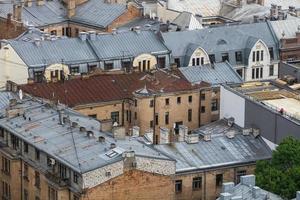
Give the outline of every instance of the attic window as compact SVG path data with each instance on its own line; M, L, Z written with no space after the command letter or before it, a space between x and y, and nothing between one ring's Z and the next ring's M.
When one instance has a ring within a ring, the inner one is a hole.
M224 45L228 43L225 41L225 40L221 39L217 41L217 45Z
M106 153L107 154L104 154L110 158L112 158L118 155L118 153L114 151L110 151Z

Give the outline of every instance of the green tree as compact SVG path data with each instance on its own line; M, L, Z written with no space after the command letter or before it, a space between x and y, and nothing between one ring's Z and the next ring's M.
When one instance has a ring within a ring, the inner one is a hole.
M255 174L256 172L256 181L258 186L264 189L272 192L281 196L286 199L290 199L295 198L296 192L300 190L300 140L295 139L291 137L287 137L289 138L284 139L272 154L272 159L268 161L258 161L257 164Z

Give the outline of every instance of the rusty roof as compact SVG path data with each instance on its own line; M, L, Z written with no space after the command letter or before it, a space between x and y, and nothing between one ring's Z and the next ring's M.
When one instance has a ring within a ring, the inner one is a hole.
M100 74L88 77L89 78L77 78L62 82L50 83L38 83L22 85L20 87L24 92L42 98L53 100L60 100L58 101L72 107L89 104L113 101L122 100L128 98L132 98L134 92L143 88L146 88L153 93L158 94L167 93L188 91L210 86L211 85L203 81L199 84L191 84L184 78L175 74L161 70L150 73L139 73L135 72L130 74Z

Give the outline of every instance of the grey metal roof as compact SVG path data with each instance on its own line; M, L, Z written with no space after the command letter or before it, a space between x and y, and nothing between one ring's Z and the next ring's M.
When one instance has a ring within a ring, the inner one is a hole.
M96 40L90 41L94 48L99 58L105 59L117 57L122 57L126 56L131 57L136 56L143 53L149 53L158 54L170 52L167 48L159 39L156 34L152 31L145 31L141 30L139 33L134 31L129 31L113 34L102 34L98 35Z
M273 21L270 22L272 28L278 40L280 40L283 36L283 32L284 34L284 38L291 38L296 37L296 33L300 27L300 18L296 18L296 19L285 20Z
M114 4L104 3L104 0L90 0L76 7L75 17L74 15L71 19L68 19L67 14L67 10L63 4L59 0L55 0L49 1L45 0L44 5L37 6L33 1L32 6L28 7L23 7L22 12L22 21L26 24L30 24L38 27L52 24L61 23L65 21L70 20L75 22L82 23L98 27L105 28L127 10L125 5L121 4ZM0 17L6 18L8 13L12 13L13 7L13 3L9 4L8 3L0 5Z
M262 139L261 137L256 138L252 135L246 136L242 136L240 128L234 126L229 128L224 120L219 120L218 122L212 123L197 130L193 133L203 134L208 132L212 134L211 141L200 140L198 144L188 144L185 142L178 142L171 145L168 144L156 145L155 148L163 152L170 157L176 160L176 172L182 172L192 170L198 170L215 167L225 166L244 163L253 161L254 162L258 160L271 158L271 151ZM223 135L229 131L232 131L236 134L234 138L230 139Z
M126 5L122 4L112 3L104 3L104 0L90 0L85 3L77 7L75 16L71 18L73 22L74 21L95 25L102 27L106 27L126 11Z
M230 25L206 28L198 30L175 32L162 33L163 40L164 40L167 47L171 50L174 57L180 57L185 56L186 49L190 43L196 44L203 48L208 54L220 52L220 53L225 52L240 50L245 50L248 39L250 36L255 38L260 39L266 43L266 45L275 47L276 43L269 28L267 23L263 22L264 23L244 24Z
M14 40L9 40L8 43L14 48L17 53L25 62L29 66L38 66L64 62L65 64L74 63L82 63L93 62L102 60L117 59L124 57L133 57L143 53L164 54L168 53L169 51L165 45L164 45L153 31L140 31L140 33L133 31L124 31L124 32L113 34L103 34L97 35L95 40L89 40L83 41L78 38L58 38L54 40L41 40L39 47L31 40L27 42L22 39ZM26 39L26 36L22 37Z
M225 83L242 83L243 81L242 79L232 67L228 62L224 62L220 63L215 63L212 67L212 65L195 66L183 67L179 68L180 72L184 75L187 80L192 83L198 83L202 81L204 81L210 83L214 85Z
M1 92L0 93L0 116L3 116L5 114L5 110L8 104L9 104L9 100L14 97L12 94L13 93L3 91Z
M134 151L137 156L147 157L161 159L172 160L151 147L144 144L142 138L131 138L127 137L123 140L116 140L107 133L98 131L100 128L100 123L96 120L82 115L69 109L65 109L65 112L69 117L72 122L76 122L80 126L84 126L88 130L93 131L94 137L88 138L85 131L84 133L79 131L79 128L74 128L70 129L70 125L67 124L63 125L59 124L59 118L57 110L48 106L36 99L23 98L25 99L14 107L20 108L24 108L27 119L24 119L23 116L15 117L10 119L4 118L0 119L0 126L5 128L31 145L40 150L46 153L60 162L78 172L83 173L113 163L122 159L122 153L126 151ZM111 157L105 155L113 150L115 152L115 156ZM105 137L105 142L98 142L99 135ZM116 148L110 149L110 143L116 143ZM75 146L77 147L78 161L76 156ZM73 144L72 133L74 138L74 142ZM79 167L78 160L81 166Z
M85 61L85 62L92 61L96 61L97 58L90 47L87 43L82 41L78 38L68 38L64 39L58 39L54 41L44 40L46 41L42 41L38 47L34 42L30 42L10 40L9 42L14 49L17 53L24 61L28 66L39 66L48 64L59 63L63 62L66 63L72 62L73 63Z

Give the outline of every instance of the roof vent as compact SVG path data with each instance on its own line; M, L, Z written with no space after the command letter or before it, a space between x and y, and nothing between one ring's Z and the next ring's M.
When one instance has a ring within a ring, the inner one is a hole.
M94 132L92 131L87 131L87 137L91 138L92 137L94 136Z
M40 46L41 42L39 38L35 38L34 40L34 44L37 46Z
M102 143L105 142L105 137L103 136L99 136L98 139L98 141Z
M142 31L141 30L140 26L136 26L136 28L135 26L133 30L138 34Z
M232 127L234 124L235 119L232 117L231 117L227 119L227 125L230 127Z
M110 145L110 149L116 148L116 144L115 143L111 143Z
M81 132L86 132L86 128L84 127L80 127L79 130Z
M235 132L233 131L229 131L226 133L226 137L230 139L234 138L235 136Z
M254 137L258 137L260 134L260 130L257 128L253 128L253 129L252 133Z
M208 133L204 133L204 134L203 137L204 135L203 140L206 141L211 141L211 134L209 131Z

